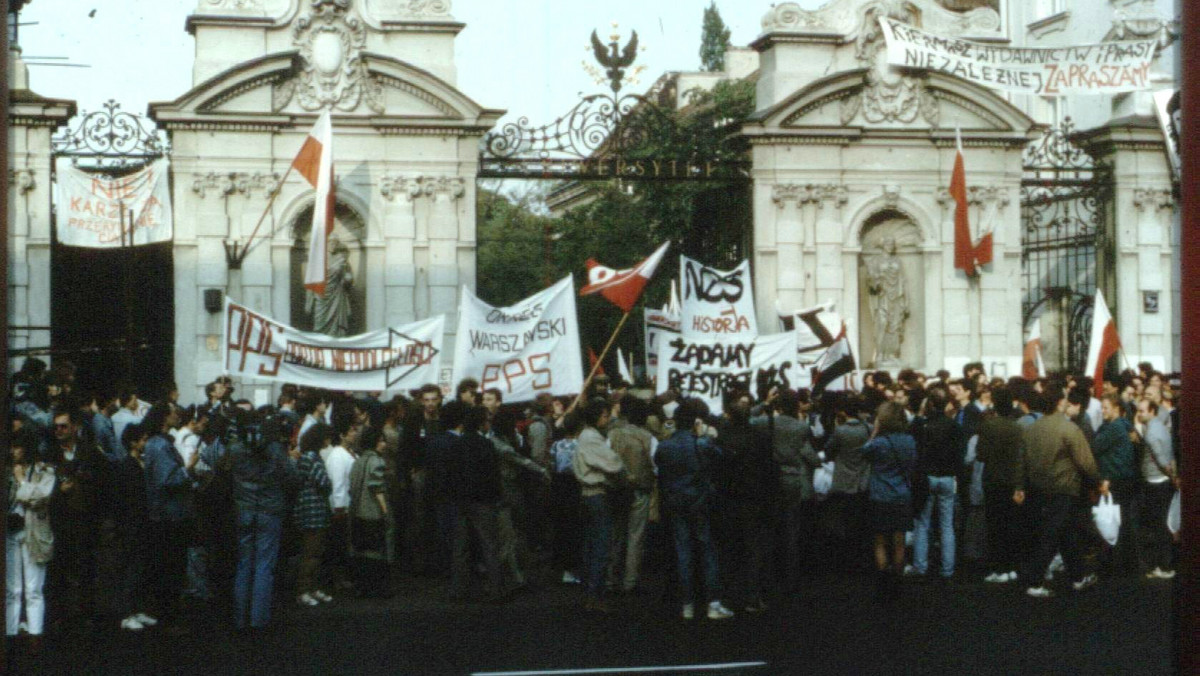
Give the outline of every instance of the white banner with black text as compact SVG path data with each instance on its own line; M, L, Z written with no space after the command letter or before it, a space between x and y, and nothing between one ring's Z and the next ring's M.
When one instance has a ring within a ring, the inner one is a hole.
M786 388L806 387L812 376L797 364L796 333L790 332L780 334L740 338L724 338L713 340L696 340L683 335L673 337L660 349L658 365L657 392L661 394L669 389L676 389L685 397L696 397L705 401L714 414L723 411L723 398L731 389L743 390L756 397L760 389L774 385Z
M69 158L57 158L55 166L56 182L56 237L59 244L90 248L115 248L169 241L174 233L168 175L170 166L166 159L155 160L140 170L115 178L84 171L74 166Z
M742 339L751 338L758 335L749 261L745 260L733 270L723 271L703 265L693 259L680 255L681 313L681 331L684 336L695 339L737 338Z

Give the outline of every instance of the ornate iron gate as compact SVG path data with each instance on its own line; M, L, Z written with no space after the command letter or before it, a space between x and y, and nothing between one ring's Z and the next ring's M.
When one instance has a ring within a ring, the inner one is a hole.
M1109 204L1111 196L1111 171L1069 140L1075 129L1070 118L1065 118L1060 126L1048 128L1042 137L1026 148L1023 157L1023 174L1021 187L1023 302L1024 327L1053 306L1060 315L1059 336L1043 334L1043 341L1057 344L1063 356L1061 366L1075 373L1084 369L1090 335L1093 298L1103 271L1103 249L1109 233Z
M102 249L81 248L62 245L57 238L62 216L52 204L51 289L51 348L44 352L71 360L94 386L113 387L128 382L145 397L165 395L165 386L173 379L174 305L172 243ZM170 153L166 135L145 118L122 110L112 99L99 110L78 115L52 136L52 182L58 182L54 166L60 158L68 158L75 167L97 175L120 178Z

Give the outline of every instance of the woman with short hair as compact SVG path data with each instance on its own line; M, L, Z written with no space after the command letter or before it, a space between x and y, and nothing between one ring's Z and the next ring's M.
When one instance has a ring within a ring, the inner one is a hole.
M909 431L909 425L903 407L893 402L884 402L877 410L873 435L862 448L863 457L872 464L868 483L871 528L874 534L874 552L877 575L876 597L881 600L892 600L898 595L899 579L903 569L905 556L905 533L913 524L913 497L911 477L917 458L916 443Z

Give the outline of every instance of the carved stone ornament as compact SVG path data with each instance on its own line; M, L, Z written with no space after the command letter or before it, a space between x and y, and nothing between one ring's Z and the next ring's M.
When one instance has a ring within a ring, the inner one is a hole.
M967 191L968 203L973 205L986 206L994 205L997 209L1001 209L1005 207L1011 202L1006 188L999 186L970 186Z
M203 199L207 196L210 191L221 196L236 194L249 195L255 192L269 194L278 189L281 177L279 173L267 173L257 172L253 174L242 172L233 172L223 173L211 172L207 174L196 177L192 185L193 192Z
M273 108L279 111L295 97L302 109L309 111L331 109L353 111L363 100L376 115L384 112L382 84L370 76L361 55L366 39L366 25L351 9L351 0L311 0L311 12L295 23L293 43L299 49L302 62L301 71L295 79L279 85L274 92Z
M1125 10L1117 10L1114 15L1113 26L1109 33L1105 36L1105 41L1142 40L1151 39L1157 40L1156 50L1162 50L1180 38L1180 22L1176 20L1170 20L1152 15L1144 15L1130 16Z
M777 206L781 208L785 206L787 202L792 201L798 204L802 204L812 199L812 191L811 186L796 184L775 184L772 189L772 200Z
M919 12L923 30L943 35L959 35L1000 32L1001 18L997 11L989 7L977 7L964 11L948 9L942 5L945 0L878 0L866 4L859 0L832 0L813 10L805 10L796 2L780 3L767 11L761 21L763 33L783 32L852 35L860 26L859 19L864 7L888 12L913 11Z
M413 177L386 175L380 180L380 194L389 201L393 201L397 198L411 200L421 195L422 187L420 180Z
M263 10L263 0L203 0L203 8L212 10L216 9L223 10Z
M32 170L26 169L9 169L9 185L15 187L19 194L25 194L33 190L36 186L35 176Z
M856 43L856 60L867 69L861 94L842 99L840 106L841 123L847 124L860 113L867 122L875 124L889 122L912 123L919 115L932 126L938 126L939 108L936 100L926 89L922 78L905 74L887 63L885 41L878 19L881 14L911 24L914 20L911 5L898 6L891 3L877 3L868 7L862 16L861 28Z
M1160 209L1172 209L1174 206L1174 199L1169 189L1138 188L1134 190L1133 197L1133 204L1140 211L1149 208L1157 210Z
M423 177L418 179L422 186L422 192L428 196L433 197L442 196L449 200L455 200L461 198L465 193L465 181L460 177L444 177Z

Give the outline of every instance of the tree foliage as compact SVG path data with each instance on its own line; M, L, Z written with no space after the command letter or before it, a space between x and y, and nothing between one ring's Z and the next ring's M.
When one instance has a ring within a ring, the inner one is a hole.
M634 182L615 180L591 182L588 200L557 219L538 214L539 193L516 194L480 189L478 201L478 295L493 305L508 305L571 273L577 289L588 283L586 262L590 257L615 270L637 264L664 241L672 241L672 247L642 297L645 307L659 307L668 301L671 280L678 277L678 254L682 253L709 265L730 269L746 256L751 218L749 182L703 181L673 182ZM749 149L745 140L734 135L742 121L754 110L755 84L751 81L722 81L713 90L688 92L686 107L665 113L672 117L669 133L651 135L645 143L626 152L630 158L672 158L684 163L747 158ZM621 311L597 294L576 299L584 351L590 346L599 353L620 319ZM616 344L643 363L644 341L640 309L636 309ZM611 355L605 365L615 373Z
M700 51L701 67L702 71L715 72L724 70L725 64L725 54L730 42L731 32L726 26L713 0L709 7L704 10Z

